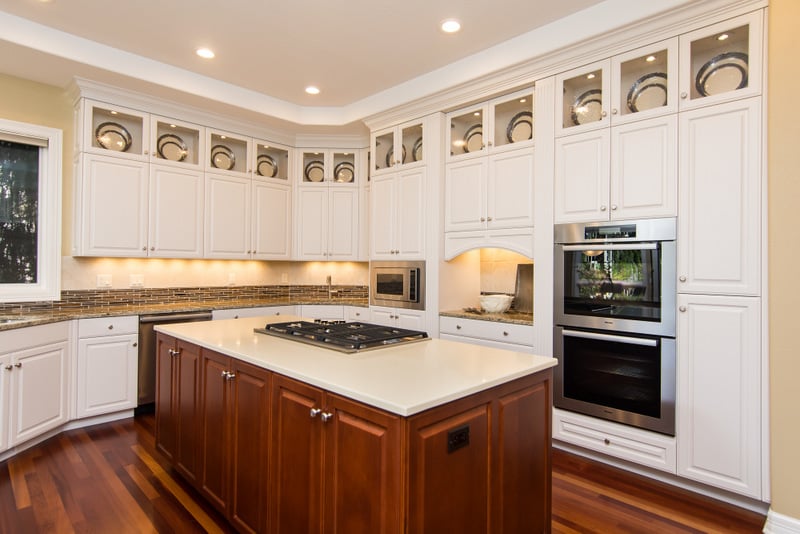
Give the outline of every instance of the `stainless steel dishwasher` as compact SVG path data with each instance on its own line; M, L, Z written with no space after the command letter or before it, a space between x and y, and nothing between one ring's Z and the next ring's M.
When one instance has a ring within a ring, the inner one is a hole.
M138 406L136 411L140 413L151 412L154 408L156 388L156 333L153 328L157 325L210 320L213 316L210 310L203 311L141 315L139 321L139 349L138 372Z

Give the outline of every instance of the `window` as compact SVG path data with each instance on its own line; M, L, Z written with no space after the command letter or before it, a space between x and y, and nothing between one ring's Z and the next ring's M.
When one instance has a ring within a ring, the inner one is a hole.
M60 294L61 158L62 150L62 132L56 129L0 119L0 302L56 300Z

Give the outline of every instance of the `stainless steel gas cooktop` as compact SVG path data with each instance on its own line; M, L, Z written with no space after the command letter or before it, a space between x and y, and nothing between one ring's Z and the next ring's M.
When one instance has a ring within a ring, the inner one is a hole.
M313 322L307 321L294 321L278 323L269 323L263 328L255 328L256 332L328 348L347 353L351 353L422 341L430 339L425 332L359 322L329 321L318 320Z

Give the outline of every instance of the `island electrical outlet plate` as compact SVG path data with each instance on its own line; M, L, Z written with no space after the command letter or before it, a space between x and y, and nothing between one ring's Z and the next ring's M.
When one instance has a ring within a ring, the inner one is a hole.
M463 425L447 432L448 453L452 453L459 449L460 449L469 445L469 432L470 430L469 425Z

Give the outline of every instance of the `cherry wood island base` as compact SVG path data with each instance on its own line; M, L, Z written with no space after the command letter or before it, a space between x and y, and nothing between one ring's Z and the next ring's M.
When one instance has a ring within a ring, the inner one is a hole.
M546 369L405 418L159 332L158 341L156 420L156 447L169 458L176 471L199 490L240 532L383 534L449 532L505 534L551 532L551 438L552 370Z

